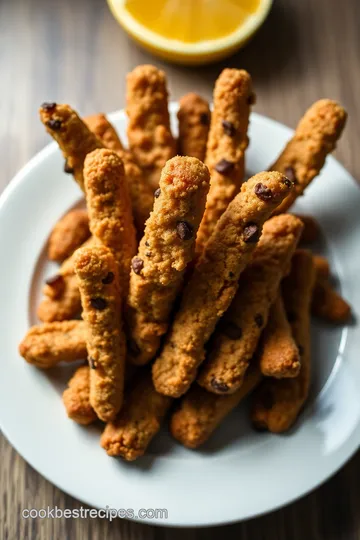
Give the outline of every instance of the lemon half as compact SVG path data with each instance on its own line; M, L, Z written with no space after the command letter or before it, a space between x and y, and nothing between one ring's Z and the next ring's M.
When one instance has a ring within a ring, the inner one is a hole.
M165 59L178 63L194 65L203 64L224 58L244 45L260 27L270 10L273 0L107 0L113 14L123 28L141 45L152 53Z

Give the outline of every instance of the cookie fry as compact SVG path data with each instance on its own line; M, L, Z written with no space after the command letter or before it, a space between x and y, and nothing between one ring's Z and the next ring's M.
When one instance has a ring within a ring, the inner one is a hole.
M88 357L85 340L86 329L83 321L73 320L72 321L52 322L30 328L25 337L19 346L19 353L28 363L33 364L40 368L50 368L61 362L71 362Z
M43 103L40 109L40 118L47 131L55 140L58 144L65 158L65 172L71 173L82 190L84 192L83 166L86 155L97 148L102 148L103 144L89 129L73 109L69 105L52 103Z
M131 389L127 390L124 406L117 418L112 422L107 424L101 438L101 445L110 456L120 456L128 461L133 461L144 454L149 444L160 428L161 422L172 402L171 398L158 394L155 390L149 373L139 378Z
M271 218L264 225L262 235L256 248L251 262L240 277L238 290L231 305L216 329L211 344L209 355L198 378L198 383L209 391L220 394L233 393L241 386L246 371L257 347L262 331L267 324L270 307L275 301L282 278L288 270L292 256L297 246L303 226L301 221L293 215L285 214Z
M263 375L268 377L283 378L291 378L299 375L301 365L298 348L292 336L290 324L288 322L281 294L279 294L275 302L272 306L270 310L268 323L264 331L262 342L260 357L260 368Z
M146 225L145 233L140 244L138 254L133 258L130 279L130 290L128 300L128 325L130 336L128 356L134 364L145 364L154 357L159 347L161 336L165 334L168 327L171 310L182 285L187 264L193 259L196 234L204 210L209 184L209 172L205 165L195 158L177 156L168 161L162 172L159 189L156 193L154 209Z
M295 183L295 188L289 196L276 209L274 213L279 214L287 211L298 196L302 195L304 191L311 182L320 172L325 162L327 155L333 151L346 123L347 113L337 102L327 99L323 99L314 103L307 111L300 121L292 138L287 144L283 151L275 162L269 169L278 171L284 174Z
M133 224L128 189L125 181L124 168L122 162L115 152L107 149L98 149L88 155L85 160L84 169L84 175L86 191L86 198L90 221L90 229L93 235L111 250L117 262L123 297L127 297L131 259L136 251L136 240L135 229Z
M298 214L294 214L302 221L304 226L300 241L305 244L310 244L315 242L320 237L321 233L321 229L319 224L316 219L309 215Z
M242 186L241 192L231 203L220 219L213 233L197 263L193 273L184 289L180 306L165 342L163 350L153 365L153 377L155 388L163 394L178 397L185 393L195 378L198 367L204 359L205 354L204 347L212 333L219 319L229 306L237 290L239 276L249 261L261 234L263 224L274 209L292 189L292 183L280 173L265 173L256 175Z
M208 102L196 93L189 93L182 97L179 102L179 110L177 115L179 124L179 128L178 151L180 155L195 157L201 161L205 160L206 149L210 124L211 114Z
M98 418L90 404L90 370L89 366L85 365L78 368L68 383L68 388L63 393L62 398L68 417L79 424L84 425L88 425L96 420Z
M332 323L337 324L342 324L349 321L351 314L351 307L340 295L333 287L329 281L320 277L317 277L315 283L312 300L311 310L313 315Z
M291 327L294 340L298 347L301 360L301 369L298 377L283 379L265 379L255 393L251 417L256 428L268 430L275 433L279 433L288 430L295 422L307 399L310 385L311 366L310 361L310 305L315 274L312 256L310 252L303 250L299 250L294 255L290 274L283 282L282 291L287 314Z
M330 276L330 266L328 261L325 257L318 255L314 255L313 260L315 268L316 276L316 280L321 279L329 280Z
M86 325L86 340L90 369L90 402L98 417L105 422L113 419L122 406L125 362L125 337L122 330L121 309L121 297L117 265L111 252L103 245L91 248L80 248L75 255L74 267L80 291L83 310L83 315Z
M174 156L176 152L176 143L171 133L168 106L168 96L165 73L150 65L140 65L127 75L127 111L129 122L127 131L130 149L137 162L145 172L148 182L154 191L158 187L161 171L167 160Z
M245 151L248 145L247 131L249 120L250 106L254 99L251 77L245 70L225 69L216 82L214 92L214 109L212 115L205 162L210 171L211 181L204 216L200 226L197 241L197 252L201 253L206 243L210 237L219 219L231 201L239 191L244 177L244 167Z
M116 152L120 154L124 152L124 148L120 139L115 129L102 112L97 114L91 115L84 118L84 121L87 126L98 138L103 144L107 148Z
M48 258L54 261L61 262L72 255L73 252L90 237L89 222L86 210L79 209L75 209L66 214L57 222L50 235L48 245Z
M186 447L193 449L197 448L206 442L214 431L222 421L259 383L262 377L258 367L250 367L246 374L241 388L234 393L226 396L221 396L208 392L195 384L191 388L187 394L183 397L178 408L171 417L170 426L170 430L173 437Z

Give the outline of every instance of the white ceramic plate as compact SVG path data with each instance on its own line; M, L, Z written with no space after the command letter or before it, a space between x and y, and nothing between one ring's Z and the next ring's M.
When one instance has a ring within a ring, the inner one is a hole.
M152 443L146 456L131 464L107 456L99 445L99 431L97 427L83 428L67 419L60 396L74 367L59 367L45 373L29 365L18 355L17 347L29 326L36 322L35 310L44 276L54 272L44 257L44 250L49 232L58 218L81 200L80 191L71 178L63 173L63 158L54 142L41 151L16 177L2 195L0 203L0 318L1 340L0 419L4 433L14 447L36 470L64 491L94 507L133 508L136 516L139 509L168 509L168 519L147 519L152 524L187 526L214 525L241 520L269 511L294 500L320 484L341 467L357 449L360 441L360 331L355 323L346 328L333 328L317 323L313 324L313 380L311 398L305 412L290 434L279 436L254 432L250 427L245 404L231 414L208 443L200 451L190 451L175 443L164 428ZM326 237L318 247L329 256L338 277L343 295L351 301L355 316L359 316L360 307L359 264L360 223L359 218L360 192L352 178L335 159L329 157L323 172L296 206L299 211L315 215L326 232ZM291 130L269 119L252 114L250 136L251 143L247 156L247 170L251 173L266 169L291 135ZM121 111L110 116L124 139L126 123L125 113ZM173 103L171 111L175 131L176 107Z

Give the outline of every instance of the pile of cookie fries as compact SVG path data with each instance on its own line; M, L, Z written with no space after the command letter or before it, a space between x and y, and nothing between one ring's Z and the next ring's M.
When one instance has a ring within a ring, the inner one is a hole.
M113 126L102 113L82 119L68 104L44 103L40 109L40 120L58 144L65 158L64 171L73 177L85 195L86 209L70 210L54 227L48 241L48 259L61 263L57 274L46 281L37 314L42 324L30 328L18 349L26 361L43 370L64 362L78 362L62 398L70 419L84 425L96 422L104 426L100 443L109 455L134 460L143 454L167 416L173 437L188 448L196 448L206 442L223 419L251 392L251 421L256 429L279 433L290 429L306 404L311 380L310 336L310 314L334 323L345 324L352 311L331 285L329 261L298 245L311 244L320 233L316 219L287 212L322 169L327 155L333 151L346 123L346 112L339 104L326 98L313 104L301 119L293 136L271 167L244 182L249 117L255 98L251 77L245 70L225 69L215 83L212 114L208 102L193 92L180 99L178 117L179 139L171 134L165 73L148 64L134 69L127 77L128 148L124 147Z

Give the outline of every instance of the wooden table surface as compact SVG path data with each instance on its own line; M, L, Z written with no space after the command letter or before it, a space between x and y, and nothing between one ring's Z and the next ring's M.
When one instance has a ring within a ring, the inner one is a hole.
M166 69L172 98L176 99L193 89L210 99L214 80L224 66L245 67L253 76L258 99L255 110L294 127L304 110L316 99L326 97L338 99L350 113L348 124L335 155L356 178L360 178L360 96L360 35L357 24L360 20L360 1L353 0L276 0L268 20L253 41L235 56L219 64L197 69L168 65L140 50L122 31L109 13L105 0L0 0L0 191L8 184L15 172L49 141L37 117L37 108L42 101L68 102L85 114L101 111L109 112L124 106L125 74L138 64L149 62ZM351 540L360 539L360 454L355 455L343 469L324 485L309 495L281 510L247 522L220 528L182 530L141 525L118 519L112 523L99 519L25 520L21 518L21 509L56 505L62 508L78 508L81 504L52 485L31 468L1 435L0 448L1 538L20 539L94 538L148 540L186 537L195 540L220 537L257 540L263 539L278 540ZM215 492L214 496L226 496Z

